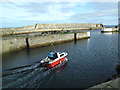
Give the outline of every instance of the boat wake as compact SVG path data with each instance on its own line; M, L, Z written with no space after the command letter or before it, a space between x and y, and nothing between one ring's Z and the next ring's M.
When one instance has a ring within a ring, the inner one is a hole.
M3 85L3 88L39 88L42 84L46 82L48 78L49 79L52 75L52 72L62 66L65 65L66 62L62 62L62 63L52 68L50 68L40 67L40 64L38 63L36 63L32 65L26 65L10 69L4 71L2 75L3 83L2 81Z

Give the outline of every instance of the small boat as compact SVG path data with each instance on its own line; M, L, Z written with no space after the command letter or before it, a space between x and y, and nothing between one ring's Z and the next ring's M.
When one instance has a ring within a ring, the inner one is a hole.
M45 59L44 59L40 61L40 65L43 67L47 67L51 68L56 66L62 63L63 62L67 62L69 60L65 57L69 54L65 52L59 53L61 52L57 52L56 54L55 52L55 57L51 59L48 55Z
M117 32L118 30L118 28L117 28L111 27L113 28L104 28L100 31L103 32Z

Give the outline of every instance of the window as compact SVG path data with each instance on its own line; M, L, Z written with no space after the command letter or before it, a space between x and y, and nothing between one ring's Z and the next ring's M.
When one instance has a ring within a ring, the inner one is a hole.
M61 54L60 57L61 57L65 54Z

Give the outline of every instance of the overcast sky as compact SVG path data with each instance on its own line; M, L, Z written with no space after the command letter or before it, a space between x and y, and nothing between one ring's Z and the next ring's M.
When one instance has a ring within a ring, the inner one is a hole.
M0 12L3 12L1 13L0 14L0 28L3 27L18 27L30 25L33 25L37 23L101 23L105 25L117 25L118 23L118 2L0 2Z

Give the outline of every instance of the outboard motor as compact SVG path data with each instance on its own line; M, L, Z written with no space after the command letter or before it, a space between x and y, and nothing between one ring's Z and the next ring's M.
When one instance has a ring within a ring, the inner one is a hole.
M42 67L47 66L49 62L44 62L42 63L41 61L40 66Z

